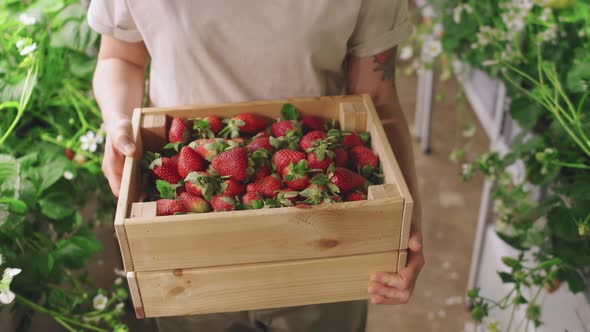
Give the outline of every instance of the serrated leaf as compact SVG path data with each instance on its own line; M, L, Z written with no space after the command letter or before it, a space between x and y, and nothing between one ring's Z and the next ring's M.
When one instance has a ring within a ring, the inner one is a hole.
M175 143L169 143L164 146L164 149L168 149L173 150L177 152L179 151L180 147L182 144L182 142L177 142Z
M0 198L0 204L6 204L9 211L13 213L20 214L25 214L27 210L27 206L26 203L21 200L13 198Z
M520 262L512 257L505 256L501 258L503 263L507 266L515 269L519 269L523 267L522 266Z
M62 219L71 215L75 212L73 205L72 196L64 194L60 192L50 192L39 200L39 204L41 208L41 212L49 218L56 220Z
M513 277L510 273L504 272L498 272L498 274L500 277L503 283L512 283L514 282L514 278Z
M297 110L294 105L290 104L291 103L287 103L282 106L281 111L281 116L283 120L297 120L298 116L298 114Z
M172 199L176 197L176 191L174 187L169 182L162 180L157 180L156 182L156 186L161 198L166 199Z

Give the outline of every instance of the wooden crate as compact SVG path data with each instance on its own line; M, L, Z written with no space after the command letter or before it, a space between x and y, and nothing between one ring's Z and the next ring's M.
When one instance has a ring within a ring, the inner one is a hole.
M121 189L115 220L115 226L137 318L237 311L364 299L368 297L367 288L370 274L377 271L398 271L405 265L412 207L412 200L399 167L369 96L363 95L263 101L219 105L136 109L132 119L134 139L138 147L136 156L125 159ZM260 114L275 118L279 116L282 105L288 102L296 106L300 113L338 120L343 129L370 132L373 150L381 157L385 184L370 187L367 201L338 203L308 208L285 208L164 216L156 216L155 202L140 202L143 182L139 164L144 151L160 151L165 144L167 125L172 117L201 117L212 115L227 118L243 112Z

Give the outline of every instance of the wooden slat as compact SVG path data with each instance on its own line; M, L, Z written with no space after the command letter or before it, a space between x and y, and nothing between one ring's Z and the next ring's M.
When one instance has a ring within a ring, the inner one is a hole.
M406 265L407 261L407 250L400 250L398 258L398 261L396 273L404 269Z
M138 285L135 272L127 272L127 279L130 293L131 297L134 307L137 319L141 319L145 318L143 303L141 296L140 290Z
M147 114L143 115L141 123L141 134L144 144L146 150L151 151L161 151L167 142L167 119L166 115L162 114Z
M368 121L367 130L371 135L372 149L379 155L383 168L383 172L385 179L385 183L396 184L404 200L404 206L401 226L402 230L399 247L401 249L406 249L408 245L409 234L411 225L411 220L413 204L413 200L398 163L385 132L380 122L380 119L374 107L371 97L368 95L363 95L364 102L367 108L368 114Z
M263 101L255 101L225 104L205 105L194 105L170 108L145 108L142 110L143 114L165 114L169 116L193 118L196 117L203 117L208 115L212 115L220 117L229 117L234 116L240 113L246 112L264 115L274 118L280 116L280 109L284 103L292 103L299 110L302 115L316 115L325 118L338 119L340 108L339 104L342 102L362 102L362 96L324 96L322 97L285 99Z
M347 103L341 103L340 115L339 116L340 128L345 131L364 132L367 128L367 112L364 103L360 102L356 103L345 102Z
M157 217L132 218L125 221L126 231L134 261L135 271L150 271L183 268L201 267L310 258L329 257L393 250L399 250L400 222L403 205L400 195L381 199L316 206L309 209L287 208L166 216Z
M141 111L137 108L132 115L133 138L136 145L136 154L132 157L126 157L121 180L121 187L114 221L114 225L121 253L125 271L133 271L133 265L132 257L129 248L128 240L124 224L126 219L132 202L137 201L138 196L141 189L138 178L139 178L138 170L139 164L143 151L143 146L139 129L141 117Z
M238 311L304 305L318 303L348 301L368 298L367 288L370 275L377 271L390 271L397 266L397 251L335 258L314 259L288 262L249 264L241 266L168 271L166 272L137 272L137 280L140 288L146 317L152 317Z

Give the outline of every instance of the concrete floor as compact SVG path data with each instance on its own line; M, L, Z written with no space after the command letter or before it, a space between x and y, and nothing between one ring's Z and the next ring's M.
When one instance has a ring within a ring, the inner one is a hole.
M414 144L415 155L423 206L423 225L426 265L420 276L411 303L401 306L370 306L367 332L410 331L462 331L469 318L464 303L465 294L479 202L482 180L477 178L469 183L462 183L459 177L460 166L449 161L449 155L456 143L458 124L455 109L454 97L458 91L456 82L450 81L439 85L438 90L449 96L447 99L436 103L433 115L432 138L432 152L424 155L419 149L418 142ZM90 269L100 287L108 287L115 277L112 272L120 260L112 228L108 225L97 230L104 246L103 258L92 263ZM406 113L409 121L413 123L416 95L416 78L399 75L398 88L402 106ZM149 332L156 331L151 320L136 321L129 309L128 322L132 332ZM39 315L34 321L31 331L63 331L60 327L46 317ZM488 144L482 130L478 130L474 139L474 153L485 151ZM466 117L472 116L467 112Z

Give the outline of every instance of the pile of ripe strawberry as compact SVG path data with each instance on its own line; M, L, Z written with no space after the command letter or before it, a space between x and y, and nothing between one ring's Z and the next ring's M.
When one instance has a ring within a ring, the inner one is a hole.
M158 192L157 215L169 215L181 213L200 213L212 211L228 211L242 209L257 209L269 207L303 206L348 201L366 200L367 186L381 182L378 156L367 147L370 139L368 133L345 132L335 128L335 123L315 116L300 116L293 105L285 104L281 111L281 118L271 124L270 118L246 112L224 120L211 116L190 120L173 117L168 133L169 143L162 154L146 152L145 165L154 173Z

